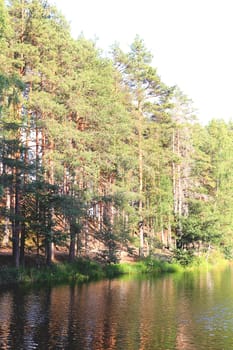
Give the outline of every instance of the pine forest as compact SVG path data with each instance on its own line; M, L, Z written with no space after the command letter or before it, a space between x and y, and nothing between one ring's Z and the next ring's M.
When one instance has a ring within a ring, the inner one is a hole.
M203 127L196 117L192 101L176 86L167 86L161 79L153 64L154 60L143 39L137 34L128 51L124 52L118 44L113 44L106 56L97 46L96 42L85 38L82 34L76 39L72 38L68 23L59 11L45 0L0 0L0 249L10 249L15 267L24 266L26 254L31 253L44 257L47 265L51 265L57 252L65 252L71 262L80 257L115 263L124 257L133 255L143 257L153 255L156 250L201 252L216 248L231 256L233 244L233 123L222 120L213 120Z

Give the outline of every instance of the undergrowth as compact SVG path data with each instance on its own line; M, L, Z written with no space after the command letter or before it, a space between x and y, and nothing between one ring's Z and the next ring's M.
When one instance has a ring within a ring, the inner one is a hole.
M159 274L169 272L174 272L179 269L178 265L173 264L149 258L130 264L128 263L112 264L102 265L96 262L90 260L78 259L72 263L63 263L51 265L51 267L31 268L21 268L17 269L11 268L4 268L0 269L0 285L8 284L29 283L37 283L41 284L50 283L79 283L98 280L105 278L113 278L122 275L129 274L127 275L138 274Z
M184 271L203 268L209 268L215 266L226 265L227 262L219 252L212 252L211 254L207 253L200 256L192 256L191 260L189 255L177 254L171 263L149 257L133 263L123 263L102 265L93 261L85 259L78 259L71 263L60 263L54 264L49 267L42 267L38 268L34 267L25 269L21 268L17 269L9 267L0 268L0 285L23 284L21 283L35 284L33 283L44 284L73 283L80 283L108 278L113 278L122 275L131 275L142 274L159 275L163 273L181 272Z

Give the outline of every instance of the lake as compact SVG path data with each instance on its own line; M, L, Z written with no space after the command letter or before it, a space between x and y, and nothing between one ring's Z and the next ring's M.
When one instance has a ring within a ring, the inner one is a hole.
M183 350L229 350L233 349L233 267L229 266L223 269L201 272L172 274L159 277L124 278L97 282L75 286L40 287L26 288L19 287L0 290L0 349L41 349L114 350L166 350L170 349Z

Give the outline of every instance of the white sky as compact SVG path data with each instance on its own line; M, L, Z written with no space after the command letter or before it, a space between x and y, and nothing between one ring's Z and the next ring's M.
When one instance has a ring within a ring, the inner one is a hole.
M91 0L51 0L71 24L72 35L76 38L82 31L87 39L98 39L97 46L106 51L116 40L124 50L128 49L136 34L143 38L147 47L152 53L154 57L153 64L157 69L163 81L169 85L177 84L184 93L194 101L194 105L198 110L198 119L204 123L214 118L222 118L227 121L233 118L233 0Z

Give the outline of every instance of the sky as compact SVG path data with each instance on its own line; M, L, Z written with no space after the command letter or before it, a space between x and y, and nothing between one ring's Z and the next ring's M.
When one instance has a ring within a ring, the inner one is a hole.
M118 42L124 51L128 51L130 46L137 33L144 41L146 46L154 56L153 65L164 82L169 85L177 85L187 96L193 100L194 106L197 110L197 117L201 123L206 124L212 119L233 120L233 39L233 0L104 0L54 0L49 2L55 4L70 23L72 36L76 39L82 32L87 39L97 39L97 46L107 52L114 42Z

